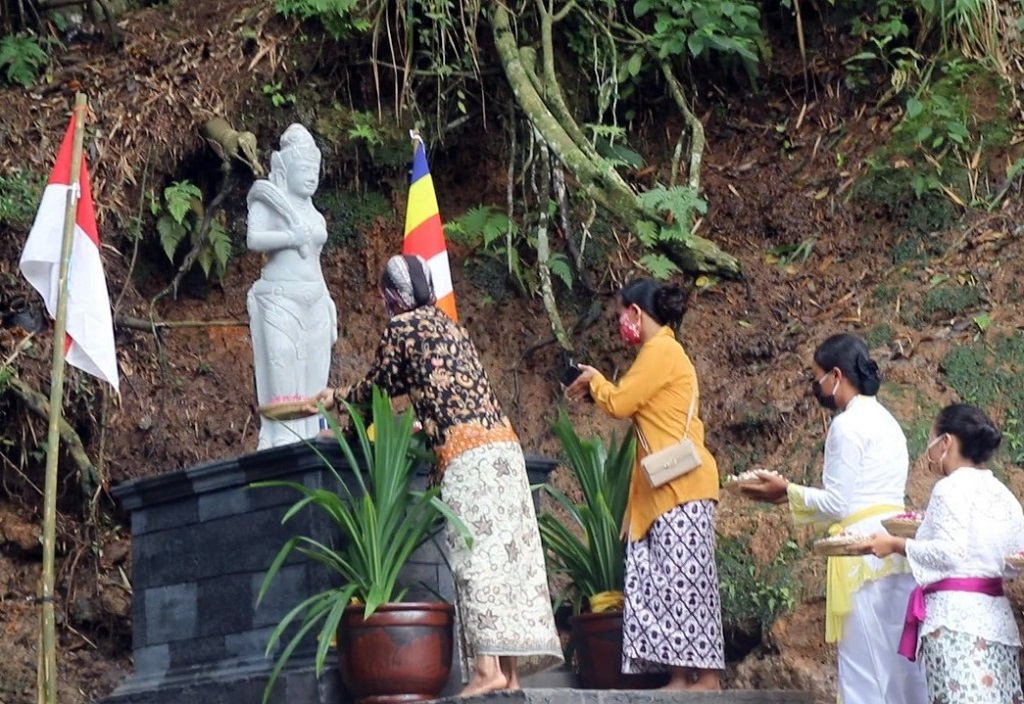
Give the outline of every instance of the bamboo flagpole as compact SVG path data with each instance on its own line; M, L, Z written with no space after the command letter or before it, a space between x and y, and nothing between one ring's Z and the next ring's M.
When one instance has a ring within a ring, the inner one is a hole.
M80 180L87 101L85 94L77 93L75 100L74 114L75 118L69 188L67 193L58 281L58 294L54 328L47 450L44 488L42 585L40 598L41 606L41 651L38 655L39 680L43 683L42 691L37 693L37 700L42 704L57 704L56 642L54 605L56 508L60 430L64 384L69 282L69 265L81 191Z

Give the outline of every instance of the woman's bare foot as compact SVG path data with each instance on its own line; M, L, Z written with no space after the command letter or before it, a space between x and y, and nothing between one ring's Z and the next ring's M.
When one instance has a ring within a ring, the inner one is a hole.
M508 690L520 690L521 688L518 678L518 670L515 656L503 656L498 658L501 671L506 680L506 684L504 688Z
M474 676L459 695L463 697L480 695L507 688L510 681L502 669L498 656L487 656L476 657Z
M465 697L481 695L508 688L508 681L504 675L499 672L489 677L485 678L475 675L467 685L463 689L458 696Z
M664 691L685 691L693 688L694 678L694 672L689 668L672 667L670 681L660 689Z
M696 677L694 683L689 689L692 691L721 691L721 683L717 670L695 670Z

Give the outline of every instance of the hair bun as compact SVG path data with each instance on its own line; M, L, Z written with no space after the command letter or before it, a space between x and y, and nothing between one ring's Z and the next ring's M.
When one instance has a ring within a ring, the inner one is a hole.
M865 354L857 356L854 364L859 380L858 386L860 391L866 395L873 396L878 392L881 382L877 363Z
M680 287L670 284L659 286L654 298L655 313L665 324L674 326L680 323L685 313L685 295Z
M993 451L998 448L1002 440L1002 433L998 428L991 424L987 424L981 428L981 434L985 441L985 444L991 447Z

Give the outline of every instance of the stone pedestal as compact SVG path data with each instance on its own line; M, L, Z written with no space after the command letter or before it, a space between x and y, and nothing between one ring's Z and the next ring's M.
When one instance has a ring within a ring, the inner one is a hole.
M295 552L258 608L255 601L266 570L282 545L298 532L328 543L339 540L333 526L320 515L310 511L281 526L281 517L300 495L284 488L249 488L253 482L282 479L336 491L336 481L319 454L340 471L343 481L353 476L334 439L318 437L311 445L297 443L225 460L215 461L114 487L113 495L131 514L133 561L133 633L134 671L104 702L111 704L235 704L260 702L275 658L263 655L271 632L282 616L303 598L338 583L338 576ZM312 638L292 656L269 701L273 704L338 704L345 700L333 661L318 681L312 667L315 642ZM453 583L442 556L432 543L418 550L406 571L406 582L423 582L410 593L409 600L435 600L434 592L453 602ZM543 483L555 465L551 460L527 457L531 484ZM457 659L446 693L456 692L461 682ZM428 469L424 466L417 481L424 488Z

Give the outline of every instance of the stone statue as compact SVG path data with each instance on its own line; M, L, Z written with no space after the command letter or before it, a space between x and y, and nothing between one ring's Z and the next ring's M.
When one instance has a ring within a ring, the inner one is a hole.
M311 397L327 385L333 344L337 341L337 312L325 283L320 266L320 255L327 238L325 218L315 208L311 198L318 187L321 154L308 130L300 124L291 124L280 137L280 150L272 153L269 178L255 181L247 195L248 215L247 243L248 249L267 253L261 275L248 292L247 303L254 354L257 399L260 405L274 401ZM261 417L258 449L273 447L313 437L319 432L319 417L312 417L289 421L274 421Z

